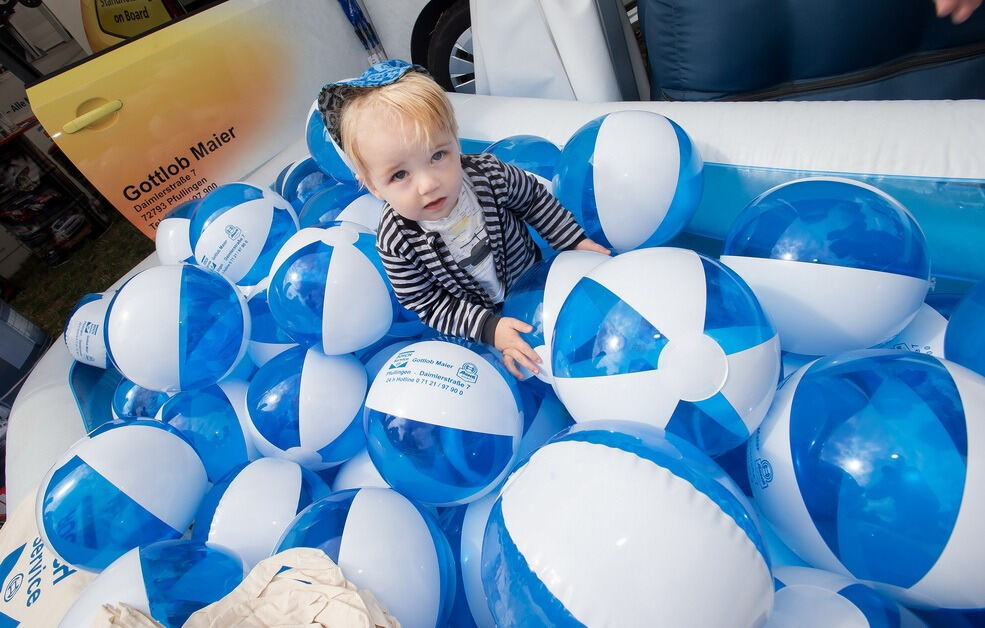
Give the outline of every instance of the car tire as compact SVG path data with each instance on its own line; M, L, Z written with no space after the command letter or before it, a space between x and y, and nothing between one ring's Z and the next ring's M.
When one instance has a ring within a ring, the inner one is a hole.
M475 93L474 59L472 54L470 9L468 0L460 0L441 13L428 43L427 66L434 79L447 90L463 93Z

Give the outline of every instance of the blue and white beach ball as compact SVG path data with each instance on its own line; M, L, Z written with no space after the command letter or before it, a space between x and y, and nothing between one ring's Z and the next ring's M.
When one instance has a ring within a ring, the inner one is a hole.
M194 262L194 256L190 242L190 228L191 218L202 199L193 199L180 204L168 213L158 224L155 231L155 247L158 258L161 264L176 264L182 262Z
M250 320L245 301L237 288L219 274L191 265L183 264L153 267L138 273L120 288L109 305L106 327L106 343L111 360L123 375L140 386L154 390L169 392L199 388L215 383L230 373L245 354L250 332Z
M363 365L352 355L326 355L316 348L297 347L276 356L259 369L250 382L246 403L252 424L251 435L258 450L264 455L292 460L314 472L338 465L355 455L364 445L361 411L367 388L367 376Z
M378 488L364 488L338 492L313 503L300 513L284 534L277 551L298 547L309 547L323 550L356 586L369 590L406 628L437 628L445 626L455 593L455 564L449 545L433 516L393 490Z
M553 192L553 181L561 156L561 149L545 138L533 135L514 135L499 140L488 146L483 152L491 154L504 162L515 166L534 175L549 191Z
M263 365L277 355L298 345L297 341L288 334L277 322L271 313L267 299L267 287L270 280L266 279L257 285L247 300L247 305L251 320L251 332L247 350L248 357L259 367Z
M490 513L482 549L482 581L488 604L497 626L563 625L654 626L761 626L772 609L773 583L765 547L748 502L734 482L716 465L689 443L651 426L618 421L601 421L576 425L536 451L510 475Z
M106 623L103 604L117 606L124 603L148 615L168 628L180 628L192 613L223 598L241 583L245 575L244 566L241 559L226 549L186 540L171 540L154 543L131 550L109 565L80 595L66 613L59 625L66 628L97 625L99 619Z
M945 335L944 344L945 355L948 359L985 376L985 280L974 286L959 303L952 313Z
M353 489L374 487L379 488L391 488L379 472L369 455L364 447L360 452L341 465L332 481L332 490L337 491Z
M367 193L356 184L337 182L331 185L323 187L306 199L299 212L299 223L301 228L316 227L325 227L336 221L343 219L337 217L346 207L356 199ZM376 230L376 224L369 227Z
M735 273L713 260L686 249L661 247L636 250L616 257L597 266L576 284L562 305L555 326L552 357L555 391L577 422L611 417L647 423L687 439L711 456L741 445L758 426L771 403L779 377L780 353L778 337L753 294Z
M499 495L494 493L465 505L441 510L438 521L450 544L456 563L456 596L449 622L450 626L460 627L475 626L479 628L495 628L496 624L490 612L482 586L481 571L481 557L483 537L489 514Z
M306 119L305 138L309 152L321 169L339 181L353 183L357 181L356 176L349 159L328 133L316 99L310 108Z
M273 458L261 458L238 468L210 489L198 509L192 533L193 540L229 548L244 560L248 569L252 569L259 561L272 555L283 533L301 510L313 502L329 495L331 490L318 475L290 461Z
M78 362L105 369L108 364L105 337L105 327L108 308L114 293L110 292L85 294L75 305L66 322L63 334L63 339L70 355Z
M141 387L124 377L116 387L111 403L111 412L114 419L126 421L142 418L154 418L166 401L171 398L171 394Z
M592 239L617 252L664 244L682 231L697 210L703 188L703 160L688 135L677 123L657 113L642 111L621 111L607 114L588 122L573 134L564 147L556 175L555 194L563 205L573 213Z
M335 179L322 171L313 158L308 157L291 163L280 172L271 189L286 199L293 207L299 216L302 208L309 198L323 188L333 186L338 183Z
M918 627L926 625L910 611L866 585L846 576L808 567L787 566L774 568L775 593L773 614L766 626L770 628L828 628L835 626L846 628L887 628Z
M423 341L411 345L394 355L374 379L366 399L365 430L369 454L384 479L398 491L425 504L443 506L462 504L477 499L496 486L508 471L518 447L523 427L519 400L514 380L493 356L486 357L462 344L443 341Z
M819 177L796 180L774 187L752 200L734 221L727 236L721 261L741 276L753 290L776 327L784 350L812 356L871 347L889 340L908 324L924 301L929 285L930 263L924 234L911 214L896 200L874 187L851 180Z
M985 549L980 537L985 524L985 466L985 379L959 365L919 353L888 350L863 350L822 358L800 369L783 384L766 419L748 446L748 468L754 497L782 541L811 565L873 584L907 604L967 609L985 608L985 579L979 577Z
M172 428L157 421L138 420L127 424L106 424L72 446L53 466L40 485L36 505L38 529L46 545L69 564L88 570L99 571L132 548L157 541L182 537L208 487L205 469L194 449Z
M375 233L352 223L340 223L325 229L306 228L285 244L272 270L267 295L268 304L275 321L294 338L308 344L320 344L326 354L350 353L368 346L386 334L394 319L394 299L375 245Z
M178 430L192 445L201 459L211 482L217 482L235 468L259 456L249 434L249 427L240 422L245 419L235 409L235 400L230 398L224 389L216 384L202 389L178 393L161 406L157 418Z
M192 217L190 227L190 241L196 264L221 274L237 285L252 286L260 282L269 273L272 260L285 241L298 230L298 220L295 210L288 201L271 190L244 183L233 183L221 186L204 197Z
M542 359L537 376L540 380L550 383L552 378L551 354L550 350L557 316L565 299L577 282L591 270L610 258L602 254L588 251L566 251L536 263L526 270L512 286L503 304L502 315L516 318L533 326L533 331L520 335Z

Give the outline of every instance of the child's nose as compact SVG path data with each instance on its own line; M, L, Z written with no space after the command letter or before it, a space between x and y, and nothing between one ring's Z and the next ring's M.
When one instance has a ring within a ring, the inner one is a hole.
M439 182L437 178L429 173L425 173L418 178L419 186L419 193L422 195L426 195L437 189Z

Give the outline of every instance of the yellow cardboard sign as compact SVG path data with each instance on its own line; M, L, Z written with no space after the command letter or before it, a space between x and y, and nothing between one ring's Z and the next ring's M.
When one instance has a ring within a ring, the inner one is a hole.
M289 5L277 0L230 0L119 46L27 89L35 114L56 143L115 208L151 238L160 219L180 203L197 198L220 185L240 180L282 149L303 137L307 112L324 83L359 74L366 65L365 54L338 5L320 0L293 0Z

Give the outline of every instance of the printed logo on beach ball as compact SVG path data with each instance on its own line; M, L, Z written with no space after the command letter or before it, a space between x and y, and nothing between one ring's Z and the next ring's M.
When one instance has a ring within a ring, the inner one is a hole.
M539 449L510 475L488 517L481 554L483 590L497 626L524 626L526 618L537 617L539 624L557 626L761 626L772 611L773 584L766 550L748 500L720 468L688 442L650 426L617 421L600 421L573 426Z
M493 488L507 472L518 448L523 428L519 399L514 380L491 354L486 357L464 344L435 340L415 343L396 353L383 367L374 380L366 399L365 429L369 454L386 482L404 494L425 504L456 505L477 499Z
M780 352L777 335L749 287L735 274L717 262L689 250L661 246L629 252L603 262L578 281L562 305L555 325L552 356L555 391L577 422L615 417L654 425L689 440L709 455L720 454L744 442L760 423L770 405L779 376Z
M134 422L106 424L75 444L54 464L41 484L36 503L38 529L46 545L67 562L83 569L99 571L132 548L161 540L180 538L185 533L208 486L205 468L192 447L176 430L157 421L139 420Z
M120 288L109 305L105 340L111 360L124 377L145 388L167 392L201 388L217 382L233 370L245 354L250 333L250 320L245 300L236 287L219 274L191 265L183 264L153 267L136 274Z
M294 209L288 201L271 190L244 183L232 183L220 187L206 195L194 212L189 229L191 246L197 264L221 274L237 285L250 286L257 284L268 274L275 255L285 241L298 230L298 220Z
M105 336L106 317L113 292L85 294L75 305L65 324L63 339L70 355L76 361L103 369L108 366Z
M860 350L822 358L803 367L785 381L761 427L749 442L747 465L754 497L781 540L811 565L863 580L909 605L965 609L985 609L985 582L978 575L985 553L980 537L985 521L983 502L985 475L980 463L985 451L985 379L962 366L926 354L888 350Z
M302 230L286 243L274 262L267 294L267 301L272 315L279 326L300 342L320 345L326 354L349 353L369 346L386 334L394 320L394 299L375 245L375 233L353 223L339 223L326 229L311 228Z
M433 628L446 625L454 595L455 583L455 564L448 542L432 515L395 491L382 488L364 488L337 492L312 504L302 511L284 534L277 552L298 546L322 549L359 588L369 590L403 626L410 628Z
M353 183L357 181L356 176L348 157L336 143L328 132L321 113L318 108L317 98L310 107L306 120L305 137L308 150L320 168L338 181Z
M663 244L679 234L694 215L700 201L703 187L703 160L687 134L677 123L659 114L643 111L621 111L604 115L589 122L575 132L564 146L557 170L555 192L561 203L574 214L592 239L617 252Z
M817 177L797 180L774 187L751 201L731 225L720 260L746 280L775 325L784 351L815 356L871 347L889 340L911 322L924 300L929 286L930 264L925 236L912 215L896 200L875 187L847 179Z

